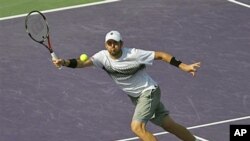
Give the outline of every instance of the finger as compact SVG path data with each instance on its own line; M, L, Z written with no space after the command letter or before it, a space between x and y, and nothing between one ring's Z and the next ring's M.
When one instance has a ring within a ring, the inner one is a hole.
M201 62L197 62L199 63L195 63L195 66L200 67L201 66Z
M58 61L54 61L52 62L56 65L58 65Z
M58 62L58 59L52 59L52 62L56 62L54 63Z
M196 69L200 68L201 64L200 62L193 64L193 68Z
M190 72L194 78L195 75L195 72Z

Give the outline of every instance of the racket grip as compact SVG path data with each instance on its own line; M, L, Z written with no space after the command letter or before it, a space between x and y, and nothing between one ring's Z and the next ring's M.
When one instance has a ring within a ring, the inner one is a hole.
M57 55L53 52L51 54L52 60L57 60L58 59ZM59 67L58 65L58 69L61 69L62 68L61 64Z

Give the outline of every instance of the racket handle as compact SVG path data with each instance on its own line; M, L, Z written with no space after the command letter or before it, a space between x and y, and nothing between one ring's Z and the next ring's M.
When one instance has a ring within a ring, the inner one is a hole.
M54 52L51 53L52 60L57 60L58 58ZM63 66L58 66L58 69L61 69L62 67Z

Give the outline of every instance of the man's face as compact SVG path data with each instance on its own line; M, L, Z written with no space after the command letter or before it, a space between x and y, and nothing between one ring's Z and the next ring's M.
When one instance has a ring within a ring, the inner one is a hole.
M117 56L121 55L122 42L118 42L114 40L108 40L105 44L106 49L107 49L111 56L115 57L119 57Z

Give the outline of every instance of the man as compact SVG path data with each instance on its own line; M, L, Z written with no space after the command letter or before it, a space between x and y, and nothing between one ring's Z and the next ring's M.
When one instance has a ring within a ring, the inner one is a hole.
M131 124L131 129L141 140L146 141L157 141L156 137L146 129L146 125L148 121L150 121L155 124L161 127L165 130L175 135L180 139L187 141L196 141L195 137L183 126L173 121L170 116L168 111L160 101L161 92L158 84L146 73L145 68L148 65L152 65L154 60L161 60L175 66L184 71L190 73L195 76L196 71L200 66L200 62L192 64L186 64L176 59L168 53L159 51L147 51L139 49L131 48L123 48L123 42L122 37L118 31L111 31L106 34L105 40L105 44L106 50L103 50L95 54L89 59L87 61L83 62L77 59L70 59L66 60L62 59L54 60L53 63L57 66L64 66L72 68L81 68L88 67L93 65L106 71L120 88L126 92L132 101L135 105L135 109L133 117Z

